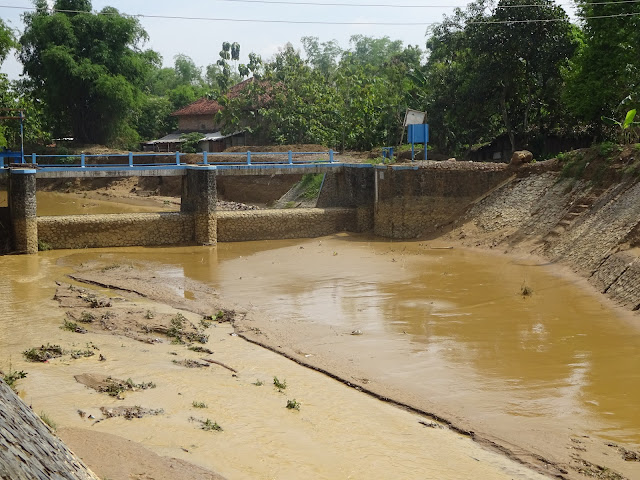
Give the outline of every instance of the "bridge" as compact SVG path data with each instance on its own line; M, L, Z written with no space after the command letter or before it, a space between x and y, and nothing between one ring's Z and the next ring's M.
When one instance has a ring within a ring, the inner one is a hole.
M26 253L36 253L38 249L38 219L36 213L36 179L77 178L116 178L120 177L177 176L182 178L180 218L166 214L155 220L154 229L161 230L181 229L180 242L188 241L202 245L215 245L218 237L218 221L216 177L231 175L251 175L326 174L321 188L323 208L354 209L365 205L370 209L373 203L374 168L388 167L337 162L333 150L323 152L233 152L188 154L163 154L153 153L50 155L7 156L0 152L0 178L7 177L8 205L0 214L9 225L15 250ZM99 227L84 226L83 234L90 235L93 228L99 230L121 228L114 219L102 219L110 225L104 223ZM75 219L59 229L65 230L64 236L79 236L79 220ZM120 238L132 235L122 230ZM48 221L40 219L41 228Z
M142 176L185 176L187 170L196 167L215 171L217 175L254 175L335 173L342 171L345 167L358 168L372 168L372 164L357 164L337 162L334 150L330 150L323 152L224 152L216 153L204 152L196 154L172 153L147 153L107 154L47 155L31 154L22 158L14 152L0 152L0 177L8 175L12 169L24 169L35 170L36 178L92 178ZM19 161L11 163L12 158ZM189 155L189 162L184 158Z

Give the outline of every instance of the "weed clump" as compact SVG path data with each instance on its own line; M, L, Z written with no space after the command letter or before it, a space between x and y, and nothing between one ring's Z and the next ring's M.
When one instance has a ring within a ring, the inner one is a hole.
M202 422L201 429L207 431L223 431L223 428L216 422L209 419L205 420L207 421Z
M75 333L86 334L87 330L84 328L78 325L77 323L66 320L64 320L63 324L60 328L64 330L69 331Z
M281 381L277 378L279 377L274 376L273 381L274 386L281 392L287 388L286 380Z
M192 406L195 408L204 409L208 408L208 406L207 404L203 402L193 401Z
M299 411L301 406L301 404L297 401L294 399L292 400L287 400L287 403L286 408L289 409L294 409Z
M122 400L121 394L127 391L143 390L156 388L156 384L153 382L142 382L138 384L134 383L130 377L125 381L114 379L111 377L107 377L105 384L100 386L98 389L99 392L108 394L108 395Z
M9 373L5 374L0 371L0 374L5 383L14 391L18 380L26 378L27 373L23 371L15 371L10 367Z
M64 353L62 348L58 345L53 345L47 344L46 346L42 345L41 347L35 348L36 347L24 351L23 354L28 361L35 362L45 362L51 359L61 357Z
M167 332L167 336L173 338L173 343L182 344L189 342L198 342L203 344L208 341L209 336L199 331L187 331L186 329L189 324L188 320L181 314L179 313L171 319L171 326Z
M56 431L57 427L57 425L45 412L41 412L39 416L40 416L41 420L53 431Z

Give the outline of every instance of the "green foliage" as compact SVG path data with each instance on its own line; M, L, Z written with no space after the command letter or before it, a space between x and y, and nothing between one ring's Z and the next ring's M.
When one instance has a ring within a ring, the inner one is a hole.
M202 140L203 136L201 133L195 132L190 133L181 135L180 139L181 139L180 151L184 153L195 153L200 150L199 143Z
M289 409L294 409L299 411L301 406L301 404L297 401L294 399L292 400L287 400L286 408Z
M613 154L618 153L622 150L620 146L616 143L610 142L603 142L597 147L599 155L605 158L610 158Z
M301 187L304 189L302 196L307 199L313 199L317 198L320 192L321 187L324 180L324 174L305 174L302 179L300 183Z
M58 345L52 345L48 344L40 347L35 347L24 351L23 354L28 361L35 362L45 362L53 358L61 357L64 353L62 348Z
M136 18L122 15L113 7L105 7L99 16L91 13L91 1L59 0L54 3L54 9L70 6L84 13L51 13L43 2L36 1L37 9L24 15L25 28L20 40L21 47L19 57L29 78L28 88L42 103L47 120L56 136L74 136L77 142L128 145L137 140L137 134L133 128L133 113L141 101L143 88L149 76L155 56L148 52L142 52L139 47L148 37Z
M582 120L593 124L597 132L604 135L599 120L603 115L617 117L625 114L619 111L621 98L628 98L640 95L640 84L636 81L640 76L640 58L637 54L637 47L640 43L640 21L636 4L620 2L604 3L593 0L577 0L578 14L583 23L582 35L584 39L578 53L571 63L566 76L567 87L564 96L569 106Z
M205 409L208 408L207 404L203 402L195 401L193 401L192 406L195 408L201 409Z
M286 389L287 386L286 381L286 380L281 381L277 378L279 377L274 376L273 381L274 386L279 390L277 391L282 391Z
M543 136L546 132L564 127L563 109L558 104L563 72L577 47L575 32L565 11L550 0L534 0L535 8L507 8L519 4L519 0L501 0L494 6L484 0L478 0L469 4L464 11L460 9L431 30L432 35L427 42L429 54L425 75L431 90L427 95L430 123L438 125L433 130L432 142L442 150L457 154L465 151L475 144L489 142L501 134L507 134L513 150L519 149L519 141L527 145L533 133Z
M620 121L612 118L603 116L601 117L604 123L613 126L617 127L619 139L625 144L632 143L638 138L637 127L640 123L635 121L636 113L636 109L631 109L626 112L624 119Z
M10 366L9 373L5 374L1 372L2 373L2 377L4 381L9 387L15 391L18 380L26 378L27 373L21 370L17 371L13 370Z
M57 423L53 421L51 417L43 411L39 414L40 418L52 431L56 431L57 427Z
M41 251L47 251L52 250L52 246L43 240L38 240L38 250Z
M209 419L206 419L206 421L202 422L201 429L207 431L223 431L223 428L216 422Z
M264 384L264 382L258 379L257 378L256 382L253 383L253 385L258 386L263 386Z
M575 152L568 156L566 160L563 162L563 166L561 172L561 176L565 178L581 178L588 164L587 158L583 152Z
M8 27L4 21L0 18L0 64L2 64L6 58L10 50L16 46L16 42L14 33L12 29Z

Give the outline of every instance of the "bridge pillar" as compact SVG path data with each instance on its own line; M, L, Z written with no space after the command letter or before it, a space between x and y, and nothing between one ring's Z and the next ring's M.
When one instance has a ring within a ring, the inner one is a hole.
M215 245L217 241L217 212L216 167L210 165L188 166L185 174L182 185L181 212L192 214L194 219L194 242L203 245Z
M21 253L34 254L38 253L38 237L36 213L36 169L11 169L9 180L8 197L9 211L11 220L13 235L13 239L15 250Z

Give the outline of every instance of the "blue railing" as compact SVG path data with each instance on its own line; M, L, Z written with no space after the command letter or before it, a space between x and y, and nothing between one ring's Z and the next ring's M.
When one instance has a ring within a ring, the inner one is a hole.
M27 155L17 163L37 165L38 168L87 168L132 167L171 168L188 165L182 159L185 155L202 157L194 164L201 165L243 166L248 165L294 165L328 163L334 163L334 153L332 149L325 152L250 152L205 152L194 154L176 153L155 153L147 152L120 154L86 154L60 155L45 155L35 154ZM16 157L9 155L4 156L0 151L0 168L5 168L5 156L9 159ZM216 157L238 157L238 161L216 161ZM98 163L91 160L109 158L109 163ZM122 162L112 160L122 159ZM277 157L282 157L281 162ZM194 165L190 161L189 165Z

